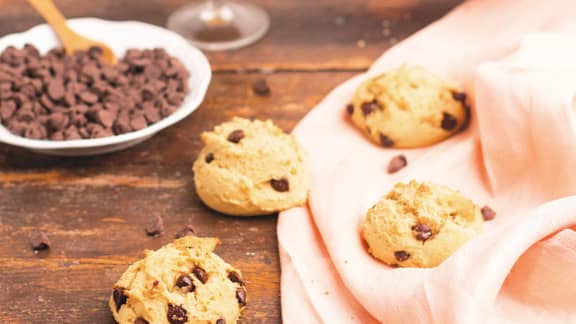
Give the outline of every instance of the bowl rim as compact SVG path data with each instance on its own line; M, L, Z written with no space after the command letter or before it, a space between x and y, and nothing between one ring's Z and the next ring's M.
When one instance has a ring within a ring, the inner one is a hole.
M114 21L91 17L67 19L70 26L85 24L101 24L132 25L138 28L152 30L163 33L168 42L179 42L186 45L192 54L189 59L197 61L202 70L192 72L198 75L202 75L193 92L189 93L184 100L184 104L169 116L143 129L119 135L90 139L83 139L64 141L40 140L27 138L13 134L1 124L0 125L6 132L0 132L0 142L6 144L34 150L62 150L103 147L123 144L146 137L150 137L160 131L180 121L188 116L200 106L208 89L212 76L211 67L207 58L200 50L189 43L186 39L174 32L158 26L140 21ZM42 23L22 32L9 34L0 37L0 42L8 42L12 39L17 39L28 34L32 34L42 29L49 28L48 24ZM185 102L191 98L190 102Z

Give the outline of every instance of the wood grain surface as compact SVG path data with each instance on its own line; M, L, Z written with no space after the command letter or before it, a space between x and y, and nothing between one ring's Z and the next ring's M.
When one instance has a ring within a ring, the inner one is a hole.
M281 323L280 296L280 270L276 232L276 216L249 218L227 217L207 209L195 194L191 166L201 146L198 134L234 116L270 118L288 132L331 88L367 68L369 64L390 46L439 17L455 5L455 1L371 0L261 1L252 1L261 5L272 15L272 28L265 38L254 46L230 52L208 53L215 74L206 98L199 110L186 119L137 147L113 154L87 158L61 158L44 156L0 144L0 323L114 323L106 303L112 286L129 264L141 258L143 249L155 249L172 240L175 233L187 224L193 225L202 236L217 236L223 242L216 252L243 272L249 288L249 304L242 321L248 323ZM68 17L93 16L115 20L137 20L163 25L169 13L188 1L168 0L102 0L98 1L56 0L57 4ZM0 35L22 31L42 21L22 0L0 0ZM29 236L36 227L49 233L52 244L50 251L34 254L29 247ZM166 226L166 234L157 238L146 237L144 227L151 215L163 215ZM268 80L273 93L268 97L254 96L250 84L262 76Z

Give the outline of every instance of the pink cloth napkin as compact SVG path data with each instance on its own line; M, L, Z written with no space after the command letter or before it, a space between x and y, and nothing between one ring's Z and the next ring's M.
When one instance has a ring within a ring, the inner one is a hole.
M293 209L280 214L278 230L282 267L282 310L285 323L498 323L576 323L576 234L570 227L576 224L576 182L576 121L574 116L576 85L576 27L576 0L478 0L464 3L448 15L385 53L366 74L353 78L332 91L301 123L294 132L308 154L312 180L309 207ZM457 189L481 205L488 205L497 211L496 219L486 224L484 233L470 241L438 267L430 269L390 268L371 257L362 243L359 227L366 210L396 183L411 179L428 180ZM358 84L370 76L402 64L420 64L442 76L460 83L473 100L473 121L466 131L435 146L411 150L391 150L373 145L350 124L344 111ZM393 175L386 174L386 167L391 157L399 153L405 154L409 162L408 167Z

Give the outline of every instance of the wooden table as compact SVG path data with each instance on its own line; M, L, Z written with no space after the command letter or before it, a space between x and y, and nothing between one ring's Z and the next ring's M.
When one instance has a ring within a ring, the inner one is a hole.
M371 62L390 46L439 17L454 5L455 1L382 0L362 1L358 0L252 1L264 6L272 17L271 29L264 39L252 47L230 52L208 53L215 74L206 98L199 110L183 121L135 148L113 154L86 158L61 158L38 155L0 144L0 323L114 323L107 305L112 286L129 264L141 258L143 249L155 249L173 239L174 233L187 224L192 224L202 236L218 236L222 242L217 252L226 260L243 271L249 286L249 306L242 319L249 323L277 323L281 321L280 300L280 271L276 233L276 216L249 218L227 217L207 209L195 194L191 166L201 146L199 134L234 116L270 118L288 132L334 86L367 68ZM180 0L101 0L97 1L55 0L68 17L94 16L115 20L139 20L163 26L169 13L188 1ZM41 22L22 0L0 0L0 35L22 31ZM28 237L36 227L48 232L52 243L50 251L36 255L30 250ZM154 214L163 215L166 226L166 234L157 238L146 237L144 228L149 216ZM264 76L271 86L272 96L256 97L251 90L251 82Z

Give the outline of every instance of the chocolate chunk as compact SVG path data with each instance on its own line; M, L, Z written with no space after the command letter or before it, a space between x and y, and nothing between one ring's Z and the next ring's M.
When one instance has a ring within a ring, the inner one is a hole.
M192 272L196 277L198 280L204 284L208 279L208 275L204 269L198 266L195 266L192 271Z
M54 80L50 82L49 82L47 86L47 91L48 95L53 101L57 101L61 100L64 96L65 92L65 89L62 80Z
M379 137L380 137L380 142L382 146L387 147L393 147L394 145L394 141L387 136L381 133Z
M466 93L462 92L454 91L452 91L452 96L455 101L458 101L462 103L465 103L467 97Z
M236 290L236 297L239 304L242 307L246 306L246 290L242 287L241 287Z
M496 214L496 212L488 206L485 206L481 208L481 212L484 220L487 221L493 220L495 218Z
M212 153L207 153L205 157L205 161L207 164L211 163L214 159L214 154Z
M187 315L187 311L181 306L174 305L172 304L168 304L167 318L169 323L174 324L182 324L186 323L188 319Z
M50 115L48 119L48 125L54 130L59 131L57 130L62 130L68 127L70 119L69 119L68 115L60 112L58 112Z
M33 250L36 251L44 250L49 249L50 245L50 242L48 237L46 233L42 231L38 230L37 230L32 233L32 234L30 238L30 242Z
M97 109L93 109L88 112L87 115L91 120L98 123L104 127L107 128L111 128L114 122L115 117L114 117L112 113L101 108Z
M348 114L351 115L354 113L354 105L351 103L347 105L346 108Z
M453 130L457 126L458 122L457 119L450 114L445 112L443 112L443 118L441 124L442 129L449 131Z
M257 95L262 96L266 96L270 95L271 91L266 80L262 78L254 81L252 85L253 92Z
M121 287L115 287L113 290L113 300L116 306L118 312L120 310L121 306L125 304L127 301L128 297L125 293L125 288Z
M93 104L97 102L98 100L98 96L95 94L89 91L83 91L78 95L80 99L81 100L86 103L89 104Z
M221 318L217 320L216 323L217 324L226 324L226 321L223 319Z
M233 131L228 135L227 140L230 142L235 143L239 143L245 136L244 132L242 130L238 129Z
M421 223L419 223L411 227L412 231L416 232L415 235L416 239L421 241L425 241L431 238L432 238L433 234L431 229L428 225Z
M194 236L195 234L195 230L192 225L186 225L183 229L176 233L175 236L176 239L181 238L187 236Z
M164 232L164 225L162 217L158 215L156 215L152 217L147 225L145 230L147 235L150 236L156 237L160 235Z
M177 280L176 282L176 286L179 288L186 288L188 292L192 292L195 291L195 287L191 278L187 275L180 275Z
M139 130L147 127L147 122L144 116L145 115L134 115L130 120L130 127L134 130Z
M228 277L231 282L238 283L242 286L245 286L245 283L241 276L235 271L231 271L230 273L229 271Z
M407 160L405 156L401 154L393 157L389 162L387 170L389 174L391 174L397 172L407 166Z
M394 252L395 257L397 261L401 262L405 261L409 259L410 255L408 252L404 251L398 251Z
M278 192L285 192L289 191L289 183L288 179L284 178L279 178L281 179L271 179L270 182L271 185L274 190Z
M148 324L150 323L141 317L137 318L134 322L134 324Z
M362 111L364 116L366 116L374 112L375 110L380 108L380 107L377 100L374 100L370 102L364 102L361 106L361 111Z

